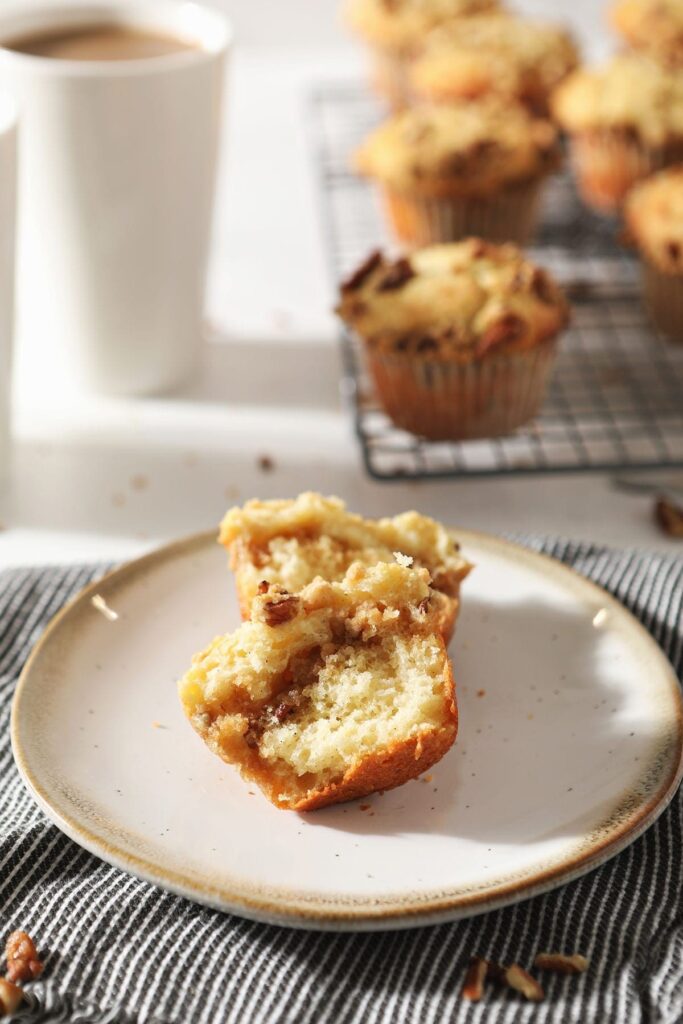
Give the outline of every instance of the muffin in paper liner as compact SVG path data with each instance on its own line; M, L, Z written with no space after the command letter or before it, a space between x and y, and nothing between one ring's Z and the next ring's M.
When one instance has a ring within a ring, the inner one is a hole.
M560 288L546 271L528 259L518 247L471 238L464 241L425 246L395 259L373 251L341 284L337 313L363 345L367 366L381 406L398 427L432 440L462 440L495 437L511 433L534 417L540 409L555 356L557 339L569 320L569 306Z
M542 405L547 383L555 359L556 343L553 339L530 350L503 354L474 362L440 361L366 350L366 357L380 403L397 427L432 440L462 440L488 438L509 434L535 417Z
M388 218L398 239L411 247L454 241L475 236L494 242L510 241L522 245L527 244L533 236L538 220L544 178L537 178L505 189L499 193L485 197L454 195L433 196L402 192L383 186L381 192Z
M571 139L572 162L575 169L580 193L587 204L600 213L614 213L620 209L629 191L639 182L657 171L683 160L683 140L674 140L658 146L649 146L636 136L625 132L605 130L578 134Z
M554 92L551 98L551 110L556 121L569 136L580 190L588 204L600 212L613 212L620 209L630 188L654 172L683 158L683 74L661 65L641 53L626 52L615 55L606 65L595 68L582 68L570 74Z
M667 273L646 260L643 264L643 284L646 306L656 328L673 341L683 344L683 274L675 274Z
M409 69L413 58L411 54L398 51L385 50L379 47L373 47L369 49L370 71L370 80L374 90L389 106L392 111L399 111L405 109L411 103L411 95L409 83Z
M624 211L627 239L635 244L641 257L644 298L655 327L672 340L683 343L683 163L659 172L640 184L627 196Z
M536 224L543 183L562 163L556 127L546 119L534 117L525 108L490 98L463 103L414 107L386 119L371 132L353 156L355 169L378 185L392 227L400 240L413 247L452 241L474 236L495 242L512 241L523 245L531 238Z

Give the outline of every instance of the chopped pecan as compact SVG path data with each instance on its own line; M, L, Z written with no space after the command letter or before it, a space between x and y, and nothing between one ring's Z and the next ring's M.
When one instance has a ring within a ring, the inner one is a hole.
M279 724L285 721L287 717L292 714L295 709L295 705L294 704L282 701L273 711L273 716Z
M533 965L539 969L553 971L564 974L576 974L583 973L589 967L589 962L586 957L579 954L568 955L559 953L539 953L536 957Z
M281 625L289 621L296 616L299 608L300 602L298 597L289 593L282 588L273 587L263 596L261 601L257 603L256 616L267 625L273 627Z
M679 538L683 538L683 508L664 497L659 497L656 502L654 511L656 521L664 533L672 537Z
M436 339L428 335L419 340L416 346L416 351L421 354L425 354L427 352L432 352L438 350L439 345Z
M341 284L341 288L342 292L354 291L360 287L367 278L382 262L382 255L381 250L377 249L372 251L356 270L349 275Z
M477 347L477 355L481 356L493 349L501 345L514 342L523 336L526 331L526 325L524 319L513 313L507 313L488 327L479 340Z
M544 993L539 983L525 970L517 964L513 964L505 969L502 980L510 987L523 995L527 1000L534 1001L541 1001L544 997Z
M39 958L34 942L26 932L18 930L10 934L6 944L5 954L7 962L7 978L11 982L34 980L42 974L43 965Z
M410 262L407 258L403 257L398 260L390 267L377 286L377 291L380 292L400 289L405 283L415 276L415 273Z
M531 289L534 295L543 303L547 305L554 305L556 302L556 296L550 279L543 269L536 267L533 271L531 279Z
M418 611L421 615L426 616L430 606L430 597L428 596L421 601L418 606Z
M15 1013L22 1001L23 995L21 988L4 978L0 978L0 1016L10 1016Z
M268 581L262 580L258 585L257 592L259 595L263 595L267 593L270 585Z
M484 989L484 983L488 969L488 962L484 959L474 955L471 959L465 978L461 994L463 998L473 1001L478 1001L482 998Z

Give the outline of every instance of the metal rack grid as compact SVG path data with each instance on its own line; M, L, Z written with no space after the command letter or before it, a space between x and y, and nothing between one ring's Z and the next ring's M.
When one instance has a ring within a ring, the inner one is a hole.
M548 186L540 230L530 256L549 269L566 288L573 302L573 324L564 339L542 411L534 422L510 436L493 440L458 442L428 442L395 427L379 406L364 369L361 348L346 331L341 335L345 372L343 390L354 408L355 424L368 473L380 480L595 470L658 469L683 466L683 348L662 340L648 322L640 300L638 261L618 244L616 224L588 212L580 203L568 173L555 178ZM377 246L392 247L373 189L349 170L352 150L382 115L374 100L357 85L325 85L313 93L313 122L322 193L322 211L330 270L336 282Z

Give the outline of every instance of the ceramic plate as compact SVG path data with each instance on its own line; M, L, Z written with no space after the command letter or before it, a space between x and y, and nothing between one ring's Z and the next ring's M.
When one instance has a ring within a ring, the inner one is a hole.
M512 903L574 879L619 852L656 819L672 796L681 778L682 714L679 687L672 668L646 631L616 601L560 564L500 540L463 531L458 533L476 569L465 585L463 609L452 651L462 722L455 747L427 776L380 796L303 815L278 809L207 750L182 717L175 682L208 639L238 625L238 609L224 553L208 534L178 542L126 566L86 590L54 620L28 662L18 686L11 723L15 757L24 780L42 809L66 834L102 859L191 899L249 917L298 926L340 929L404 927L453 919Z

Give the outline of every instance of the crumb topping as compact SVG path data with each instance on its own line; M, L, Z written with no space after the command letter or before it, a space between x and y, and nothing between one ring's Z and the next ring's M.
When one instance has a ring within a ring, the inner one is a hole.
M554 94L552 104L555 117L565 129L574 133L605 131L629 132L651 146L660 146L683 137L683 73L663 67L646 56L628 53L618 55L601 68L581 69L571 74Z
M611 10L611 20L614 26L634 48L648 52L659 59L673 66L683 66L683 0L618 0Z
M435 30L429 37L423 51L413 65L409 76L416 93L432 100L450 102L459 98L474 98L494 94L542 106L542 101L578 64L578 51L570 34L560 26L503 13L473 17Z
M351 28L367 41L382 48L409 53L414 51L417 42L434 27L454 20L497 9L500 0L348 0L345 11L347 21Z
M431 359L442 359L460 356L465 359L481 358L493 353L529 348L557 334L568 320L568 306L560 290L547 273L526 259L515 246L491 244L472 239L464 242L427 247L410 254L413 275L399 290L386 294L379 285L393 265L390 258L384 256L358 286L343 286L338 311L343 320L355 329L370 346L394 352Z
M463 194L483 197L502 186L518 184L551 172L559 165L559 153L556 129L549 121L534 117L521 107L513 107L494 100L449 105L416 107L393 116L375 130L356 153L355 164L360 173L377 179L399 191L417 191L427 194ZM392 266L390 274L385 273L384 288L390 291L410 275L410 266L406 262L399 267Z
M625 208L625 217L629 232L646 257L650 259L663 271L673 274L683 275L683 166L662 171L635 187L628 196Z

